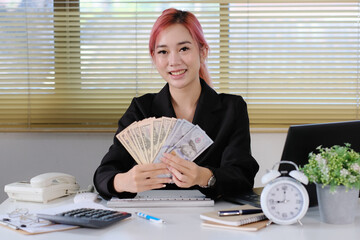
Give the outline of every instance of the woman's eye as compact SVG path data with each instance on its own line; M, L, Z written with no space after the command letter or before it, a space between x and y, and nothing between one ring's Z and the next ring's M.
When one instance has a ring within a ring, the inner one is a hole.
M158 54L166 54L166 51L165 50L162 50L158 51Z
M190 49L188 47L184 47L179 50L181 51L186 51Z

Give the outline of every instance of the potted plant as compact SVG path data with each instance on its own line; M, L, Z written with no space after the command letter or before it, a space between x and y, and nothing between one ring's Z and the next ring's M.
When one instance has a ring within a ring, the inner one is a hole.
M309 155L309 159L308 164L301 168L301 169L311 182L316 183L317 194L321 219L323 222L337 224L346 224L354 222L356 212L357 212L360 183L360 154L352 149L350 144L346 143L343 145L345 146L335 145L329 148L325 148L321 146L317 147L317 152L311 152Z

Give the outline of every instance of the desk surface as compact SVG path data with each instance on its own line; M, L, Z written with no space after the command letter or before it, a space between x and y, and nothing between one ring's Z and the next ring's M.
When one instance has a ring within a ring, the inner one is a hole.
M224 209L236 206L235 204L224 202L217 202L214 207L164 208L144 208L138 209L132 208L120 209L129 212L142 211L165 220L167 224L160 224L151 222L137 217L133 215L130 219L120 222L104 229L94 229L80 228L61 232L57 232L27 236L5 228L0 226L0 239L47 239L58 240L100 239L120 239L143 240L148 239L165 240L200 240L204 239L209 240L220 240L245 239L290 240L309 240L316 239L337 240L341 239L351 240L360 239L360 212L358 207L355 223L347 225L333 225L320 222L319 212L317 207L310 208L307 214L302 220L303 226L296 224L288 226L282 226L273 224L256 232L245 232L241 231L210 228L201 225L200 213L216 210ZM72 202L72 197L68 197L61 199L55 200L47 204L43 204L24 202L18 202L7 199L0 206L0 214L8 213L17 208L27 208L32 211L51 207L55 207Z

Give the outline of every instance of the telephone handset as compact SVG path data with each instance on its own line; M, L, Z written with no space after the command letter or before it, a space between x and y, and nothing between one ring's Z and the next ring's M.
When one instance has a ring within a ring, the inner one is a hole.
M67 183L71 184L71 183L75 184L76 183L75 178L74 176L68 174L62 173L52 172L54 173L47 173L41 174L32 178L30 181L31 186L34 187L45 187L50 185L54 183L54 182L63 183Z
M29 181L17 182L6 185L4 189L7 194L8 194L9 198L22 201L26 201L41 202L46 203L51 200L68 195L75 193L79 190L79 186L76 182L75 177L68 174L55 172L45 173L34 177Z

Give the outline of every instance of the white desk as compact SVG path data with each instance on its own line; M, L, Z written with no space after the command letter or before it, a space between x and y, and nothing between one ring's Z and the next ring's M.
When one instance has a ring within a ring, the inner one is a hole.
M333 240L356 240L360 239L360 206L357 210L357 216L354 224L346 225L333 225L320 222L318 208L310 208L307 214L302 221L304 225L302 227L298 224L287 226L281 226L273 224L257 232L245 232L233 230L227 230L203 227L201 224L200 213L215 210L227 208L235 206L234 204L223 202L217 202L214 207L168 208L151 208L141 209L127 208L121 210L133 213L136 211L142 211L164 219L167 224L158 224L137 217L133 215L130 219L123 221L103 229L95 229L81 228L60 232L49 233L27 236L5 228L0 225L0 239L4 240L13 239L24 239L65 240L94 239L125 240L129 239L134 240L199 240L222 240L243 239L290 240L303 240L307 239L316 240L320 239ZM0 214L6 213L20 207L35 211L47 207L53 207L72 202L72 197L69 197L61 199L55 200L47 204L43 204L20 202L14 202L8 199L0 205Z

